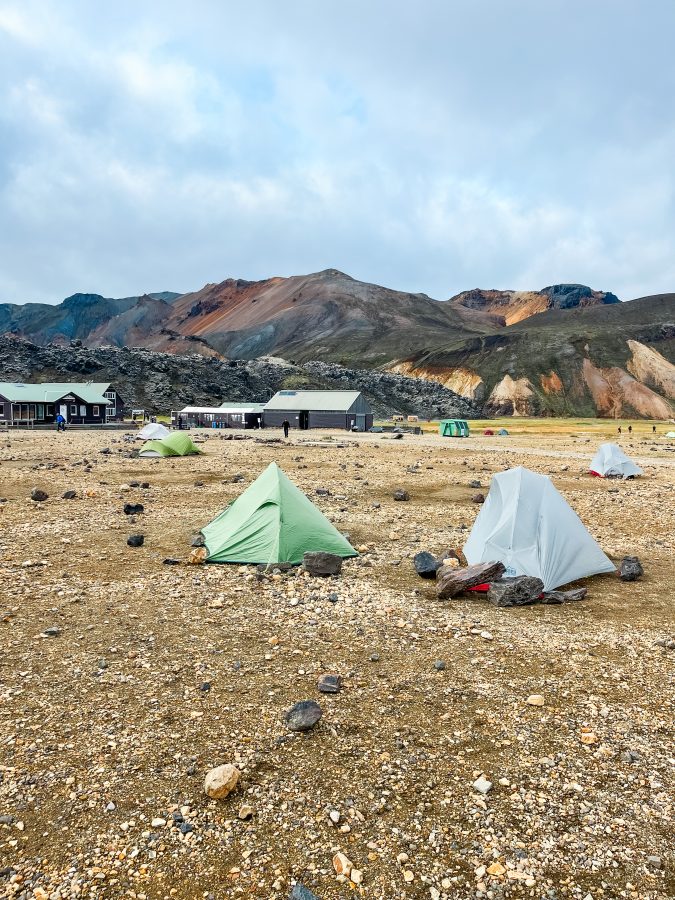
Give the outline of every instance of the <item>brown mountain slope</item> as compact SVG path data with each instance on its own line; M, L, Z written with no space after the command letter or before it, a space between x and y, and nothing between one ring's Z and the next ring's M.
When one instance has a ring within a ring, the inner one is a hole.
M461 338L495 328L492 317L485 313L457 309L422 294L412 294L358 281L336 270L328 270L314 274L252 282L231 279L218 284L209 284L199 291L185 295L174 303L165 327L181 335L202 337L221 353L238 358L250 358L267 354L281 355L302 361L313 359L349 362L358 359L361 364L376 365L384 363L414 347L421 349L438 343L440 338Z

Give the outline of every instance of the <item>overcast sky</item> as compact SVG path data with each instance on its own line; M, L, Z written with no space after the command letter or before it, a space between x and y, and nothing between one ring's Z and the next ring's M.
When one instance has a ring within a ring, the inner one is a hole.
M230 277L253 279L339 268L354 277L443 299L471 287L534 288L576 280L627 298L675 289L675 2L671 0L321 0L114 0L0 0L0 302L57 301L76 291L122 296L157 290L186 291Z

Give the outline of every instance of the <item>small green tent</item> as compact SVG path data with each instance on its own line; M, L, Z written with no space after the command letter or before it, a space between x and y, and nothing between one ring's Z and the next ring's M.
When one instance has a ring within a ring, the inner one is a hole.
M452 419L448 419L440 421L439 426L440 436L462 437L469 437L470 433L468 422L466 420Z
M152 440L145 443L139 452L139 456L146 457L156 457L183 456L202 453L197 447L196 447L187 433L178 431L160 440Z
M271 464L237 499L202 530L208 554L206 562L272 564L281 562L301 563L305 552L324 551L344 557L357 556L357 552L308 498L275 464Z

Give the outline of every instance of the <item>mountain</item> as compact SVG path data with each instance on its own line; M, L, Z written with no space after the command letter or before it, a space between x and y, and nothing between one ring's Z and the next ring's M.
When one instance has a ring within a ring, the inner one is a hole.
M560 415L641 416L667 419L672 417L675 392L675 294L664 294L618 303L551 309L490 334L451 342L422 353L415 353L393 365L393 370L404 374L436 380L463 395L484 402L489 412L505 415Z
M116 299L93 294L75 294L54 307L44 304L0 305L0 333L39 344L67 346L73 339L89 347L140 347L160 352L249 360L264 356L281 357L301 366L312 361L338 364L353 370L378 369L439 383L499 414L672 416L675 319L675 294L665 294L621 303L614 294L577 284L554 285L533 291L473 289L444 301L359 281L333 268L309 275L251 281L229 279L183 295L166 292Z
M560 284L543 288L539 291L492 290L476 289L465 291L451 298L448 302L453 306L488 313L501 319L501 324L511 325L537 314L552 309L570 309L620 303L619 298L612 293L593 290L585 285L575 284Z

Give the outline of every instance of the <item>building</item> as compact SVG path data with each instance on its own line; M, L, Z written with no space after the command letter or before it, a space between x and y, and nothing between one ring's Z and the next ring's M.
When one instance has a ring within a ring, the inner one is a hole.
M111 421L122 421L124 417L125 409L124 401L112 383L96 383L92 382L89 386L100 390L104 397L111 402L106 407L106 420Z
M69 425L103 425L112 418L108 413L113 404L117 410L118 397L116 391L109 389L111 385L100 383L51 383L33 384L6 382L0 382L0 424L8 424L16 426L41 425L53 424L58 414L63 415Z
M262 427L264 405L255 403L229 403L225 402L219 407L206 407L188 406L179 411L171 411L171 424L176 427L180 425L185 428L194 427L221 428L257 428Z
M292 428L303 430L311 428L335 428L364 431L369 430L373 424L373 414L370 406L360 391L281 390L264 407L264 427L280 427L284 420L288 420Z

